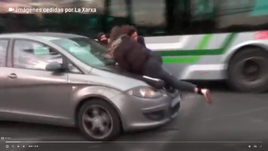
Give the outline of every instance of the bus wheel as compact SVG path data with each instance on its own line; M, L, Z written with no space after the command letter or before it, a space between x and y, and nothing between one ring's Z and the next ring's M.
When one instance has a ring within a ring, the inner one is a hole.
M244 92L258 93L265 92L268 88L268 53L264 50L257 47L248 47L241 50L231 58L228 68L227 73L227 82L231 88L232 88L237 91Z

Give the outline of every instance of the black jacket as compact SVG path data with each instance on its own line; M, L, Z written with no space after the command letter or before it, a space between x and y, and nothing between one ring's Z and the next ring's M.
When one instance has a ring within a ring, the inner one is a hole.
M126 36L121 38L122 41L121 42L115 49L113 53L114 60L117 62L120 67L121 68L129 72L140 74L143 72L144 65L145 65L150 56L150 54L145 47L144 47L130 38Z
M147 48L145 42L144 37L140 36L138 36L137 41L137 42L146 48ZM150 51L152 50L147 49Z
M155 53L151 50L146 47L145 41L143 37L142 36L138 36L137 41L137 42L146 48L147 50L151 55L151 57L152 57L156 60L162 64L163 63L162 56L159 54Z

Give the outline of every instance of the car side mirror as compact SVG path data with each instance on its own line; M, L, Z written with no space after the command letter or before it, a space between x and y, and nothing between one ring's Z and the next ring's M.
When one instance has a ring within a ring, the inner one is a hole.
M46 65L46 69L47 71L58 72L62 71L64 69L61 63L54 61L56 62L51 62Z

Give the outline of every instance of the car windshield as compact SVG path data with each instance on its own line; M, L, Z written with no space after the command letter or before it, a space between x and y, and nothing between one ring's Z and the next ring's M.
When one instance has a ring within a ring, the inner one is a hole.
M104 66L110 63L111 61L111 59L106 59L102 56L107 53L107 49L93 40L86 38L70 38L68 39L60 39L52 40L53 43L59 46L65 50L84 63L88 65L93 67L96 66Z

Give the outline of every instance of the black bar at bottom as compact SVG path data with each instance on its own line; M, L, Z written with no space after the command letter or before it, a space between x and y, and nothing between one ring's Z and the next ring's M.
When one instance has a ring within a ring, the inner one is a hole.
M2 151L109 151L113 150L118 151L133 151L142 149L147 151L268 151L268 144L260 143L256 143L252 144L248 143L240 143L242 144L237 143L231 144L233 143L224 144L213 143L211 144L207 143L201 144L203 143L165 143L160 145L162 149L158 148L159 144L148 143L150 144L140 143L142 144L134 143L101 143L91 144L93 143L85 144L86 143L81 144L77 143L69 144L63 144L65 143L58 144L54 143L48 144L44 143L36 144L11 144L5 144L5 146L0 145L5 149L0 149ZM8 148L5 147L8 145Z

